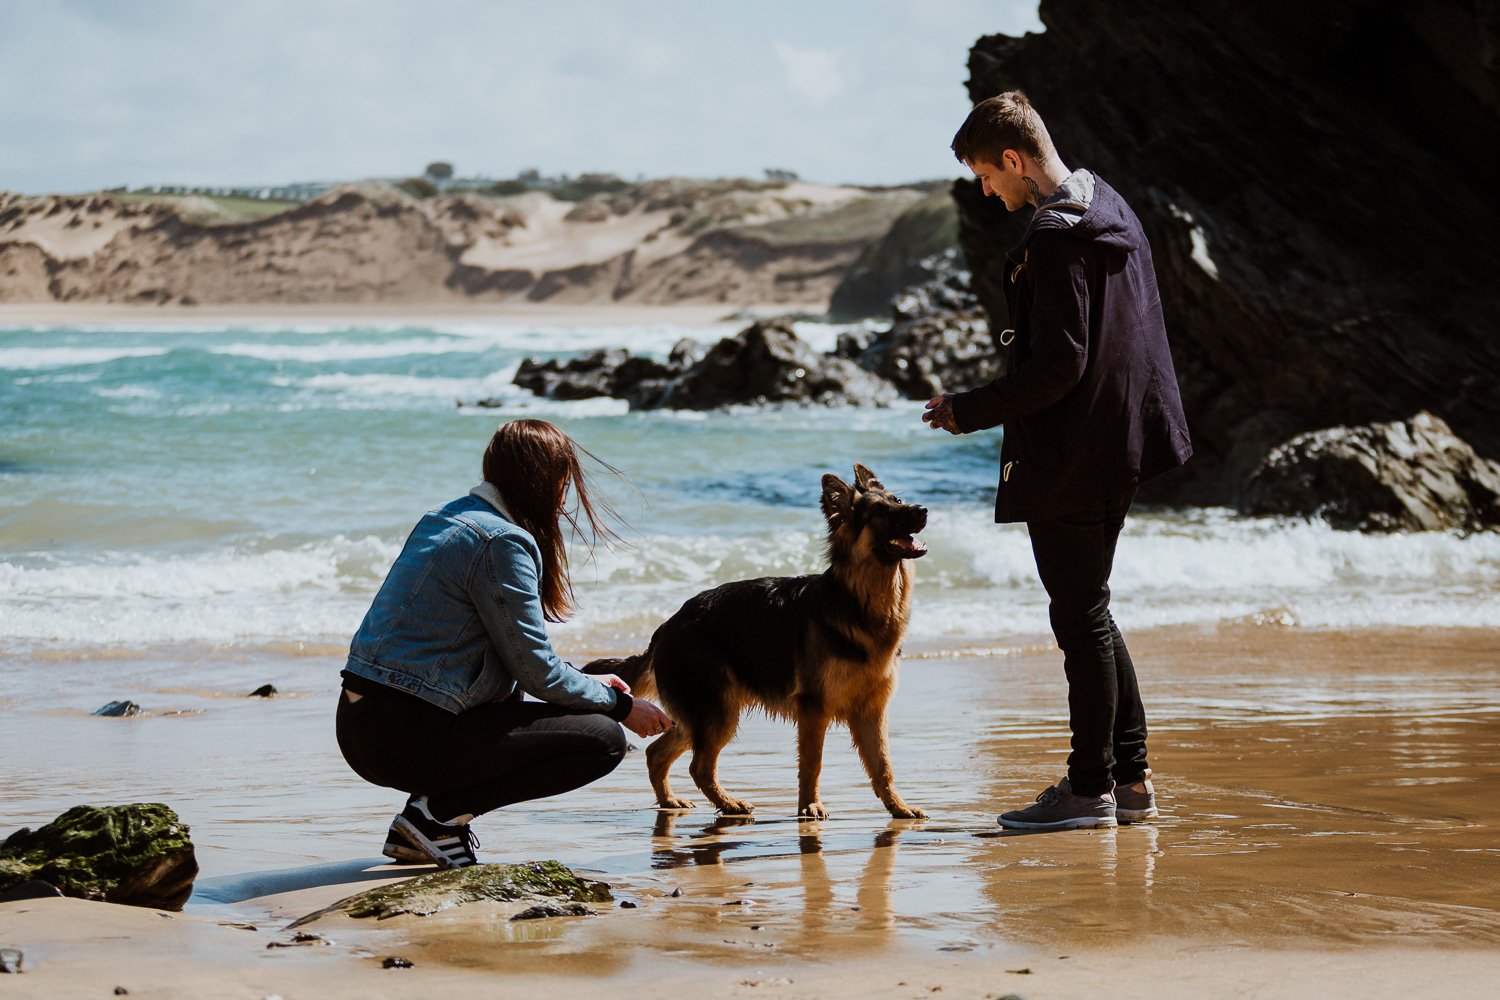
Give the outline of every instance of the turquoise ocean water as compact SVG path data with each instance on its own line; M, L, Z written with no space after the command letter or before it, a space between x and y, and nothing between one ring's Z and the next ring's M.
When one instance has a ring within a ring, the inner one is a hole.
M889 409L748 409L717 413L629 413L615 400L556 403L536 399L509 384L517 363L527 355L565 356L603 345L664 354L681 336L713 340L727 328L487 325L172 326L0 328L0 650L13 664L174 649L251 650L301 644L323 650L345 644L410 527L421 512L466 491L478 479L479 454L497 421L524 415L551 418L629 480L599 480L629 522L624 547L576 556L575 581L583 610L557 637L587 651L638 648L655 625L695 591L733 578L820 570L819 476L864 461L901 495L930 507L929 554L921 563L910 649L993 648L1046 636L1046 615L1023 528L990 523L998 432L955 439L925 429L916 402ZM1211 510L1138 511L1121 543L1115 579L1117 617L1126 629L1187 623L1254 622L1270 627L1457 626L1500 624L1500 538L1490 535L1361 536L1301 522L1247 519ZM831 345L836 329L808 323L800 332L819 346ZM488 396L504 401L498 410L458 404Z

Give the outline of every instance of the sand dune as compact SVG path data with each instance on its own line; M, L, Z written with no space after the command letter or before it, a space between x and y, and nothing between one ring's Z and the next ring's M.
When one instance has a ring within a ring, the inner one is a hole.
M276 215L249 220L226 217L210 199L192 197L143 202L106 195L30 197L0 194L0 303L208 304L304 304L441 303L529 301L565 304L783 304L821 308L861 249L884 233L897 214L921 196L910 190L872 192L851 187L673 179L649 182L572 203L539 191L505 197L468 193L419 199L381 182L350 185Z

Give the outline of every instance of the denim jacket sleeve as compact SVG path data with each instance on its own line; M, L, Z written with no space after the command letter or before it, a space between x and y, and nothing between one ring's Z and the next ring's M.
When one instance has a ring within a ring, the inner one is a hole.
M499 535L488 540L469 579L470 596L498 652L522 690L544 701L561 706L599 712L610 712L617 704L615 690L558 658L549 641L540 600L538 556L514 535Z

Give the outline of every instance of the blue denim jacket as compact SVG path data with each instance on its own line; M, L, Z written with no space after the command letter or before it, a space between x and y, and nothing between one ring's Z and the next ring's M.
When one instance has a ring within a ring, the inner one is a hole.
M534 538L503 514L504 507L495 488L486 482L464 497L426 514L412 531L352 641L346 671L414 695L454 713L511 696L519 689L551 704L599 712L610 712L617 704L616 691L558 658L549 641L540 601L541 552Z

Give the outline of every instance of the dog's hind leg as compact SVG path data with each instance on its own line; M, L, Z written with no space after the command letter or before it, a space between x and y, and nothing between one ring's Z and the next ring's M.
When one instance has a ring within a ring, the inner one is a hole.
M852 739L871 782L875 793L894 818L915 819L927 818L925 812L907 805L894 788L892 763L890 759L886 715L883 707L850 718L849 726Z
M695 808L691 801L674 796L669 783L669 773L673 764L688 747L690 738L683 725L677 725L650 744L646 750L649 777L657 799L658 807L662 809L685 810Z
M737 726L737 718L708 725L700 720L693 734L693 755L690 767L690 772L696 784L724 816L751 815L754 805L728 795L718 781L717 770L718 758L723 748L733 739Z
M799 787L798 804L798 817L802 819L825 819L828 815L826 808L821 804L819 787L825 739L829 720L821 705L799 700L797 715L798 738L797 742Z

